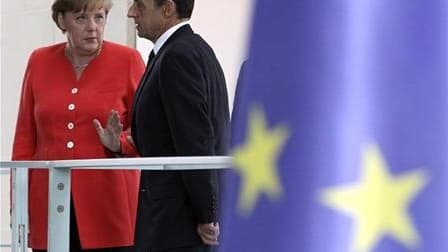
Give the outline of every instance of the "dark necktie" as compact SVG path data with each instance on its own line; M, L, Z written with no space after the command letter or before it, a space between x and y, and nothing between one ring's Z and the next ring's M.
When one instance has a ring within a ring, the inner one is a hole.
M147 78L152 64L153 64L155 57L155 55L154 50L152 50L148 58L148 60L145 71L143 77L143 81L146 81Z
M135 108L135 104L140 95L142 89L147 80L150 71L151 65L152 65L155 58L155 54L153 50L152 50L148 58L148 60L144 74L140 82L140 84L135 94L134 102L134 106Z
M154 60L155 56L154 50L152 50L148 58L147 66L148 65L149 67L151 63L152 64Z

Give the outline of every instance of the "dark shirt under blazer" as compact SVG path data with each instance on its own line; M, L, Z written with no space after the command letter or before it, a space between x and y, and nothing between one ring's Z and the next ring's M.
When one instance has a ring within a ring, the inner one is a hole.
M194 33L188 24L178 29L166 42L154 58L148 62L147 69L135 96L133 114L132 135L138 150L142 157L170 156L225 155L227 148L229 117L227 92L223 71L211 47L198 35ZM141 248L149 248L153 251L170 248L199 245L201 242L196 230L198 223L208 223L217 221L218 172L211 170L194 170L192 171L171 171L167 172L147 171L142 172L136 230L136 245Z

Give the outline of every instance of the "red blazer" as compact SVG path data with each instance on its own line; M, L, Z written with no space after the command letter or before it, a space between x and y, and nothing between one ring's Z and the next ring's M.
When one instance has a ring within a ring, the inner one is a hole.
M136 50L105 41L101 51L96 58L92 60L77 82L74 70L64 53L65 43L58 44L35 50L30 57L24 78L13 149L13 160L52 160L110 158L114 155L103 147L96 132L92 121L95 117L105 126L111 109L118 110L125 130L130 127L133 96L144 70L144 63ZM82 247L87 249L133 245L140 171L73 170L71 186L73 200ZM35 169L29 171L29 203L30 247L37 249L47 249L48 195L48 171ZM125 141L125 135L130 133L122 133L122 152L131 156L136 154L135 149Z

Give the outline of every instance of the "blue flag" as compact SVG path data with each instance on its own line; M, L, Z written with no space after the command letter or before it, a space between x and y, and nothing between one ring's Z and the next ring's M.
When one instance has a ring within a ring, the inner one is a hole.
M235 159L235 167L226 178L220 251L232 252L377 252L448 251L448 2L444 0L419 1L415 0L285 0L281 1L259 0L256 4L249 56L240 79L233 117L232 154Z

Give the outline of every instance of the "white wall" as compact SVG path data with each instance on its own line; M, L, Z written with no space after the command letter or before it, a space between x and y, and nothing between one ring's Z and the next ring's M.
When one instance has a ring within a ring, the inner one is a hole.
M227 83L229 94L229 102L232 107L237 77L239 72L240 66L245 58L246 45L249 33L252 14L252 10L253 0L196 0L196 6L191 21L192 26L195 32L201 35L213 48L223 68Z
M0 4L1 22L0 82L0 160L9 160L11 155L11 148L16 119L22 78L28 57L34 48L64 41L64 38L51 19L50 6L54 0L1 0ZM233 101L236 80L240 65L243 60L252 7L252 0L227 0L223 1L209 0L196 0L195 8L191 22L194 30L205 38L214 49L223 67L226 76L231 105ZM120 43L134 45L133 26L126 17L127 4L133 0L113 0L114 4L109 17L105 35L106 39ZM8 192L9 184L8 177L5 171L0 171L0 244L10 243L8 204L9 196ZM137 45L143 55L147 55L152 46L147 40L138 40ZM11 250L0 248L0 252L5 252Z

